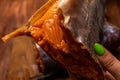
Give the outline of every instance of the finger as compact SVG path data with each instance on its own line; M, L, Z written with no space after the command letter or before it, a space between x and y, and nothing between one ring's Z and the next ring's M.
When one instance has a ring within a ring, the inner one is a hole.
M107 71L104 73L106 80L116 80L112 75L112 74Z
M120 80L120 64L119 60L118 60L106 49L101 45L97 43L94 45L95 52L99 55L101 56L98 56L98 58L100 62L112 75L118 80Z

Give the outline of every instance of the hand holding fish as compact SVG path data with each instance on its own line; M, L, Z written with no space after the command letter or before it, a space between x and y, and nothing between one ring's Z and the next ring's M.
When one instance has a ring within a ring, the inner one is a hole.
M95 52L100 56L97 56L99 60L102 65L106 70L105 72L105 76L107 79L108 80L120 80L120 61L111 54L107 49L103 48L100 44L96 43L94 46Z

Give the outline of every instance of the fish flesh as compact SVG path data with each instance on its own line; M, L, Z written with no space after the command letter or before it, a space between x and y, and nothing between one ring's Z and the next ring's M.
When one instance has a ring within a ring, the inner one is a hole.
M104 5L103 7L104 1L102 0L50 0L43 6L29 19L27 24L2 38L3 41L6 41L11 38L21 35L27 35L33 37L40 46L47 54L49 56L55 61L64 67L68 71L71 80L104 80L103 70L98 61L95 55L93 48L94 43L99 42L100 42L102 34L102 32L104 21L104 16L103 18L104 12Z

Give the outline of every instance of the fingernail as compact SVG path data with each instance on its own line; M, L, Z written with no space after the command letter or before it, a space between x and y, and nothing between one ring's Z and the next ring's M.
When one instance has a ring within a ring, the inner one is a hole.
M95 43L94 45L94 49L96 53L97 54L101 56L104 55L105 51L104 47L100 44L99 43Z

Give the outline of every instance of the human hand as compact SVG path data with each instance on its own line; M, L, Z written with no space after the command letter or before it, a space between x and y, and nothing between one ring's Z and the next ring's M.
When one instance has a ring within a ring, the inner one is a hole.
M106 69L105 74L105 78L106 76L107 80L120 80L120 61L116 58L106 49L101 45L97 43L95 43L94 48L94 49L96 53L97 54L99 54L97 56L102 66Z

